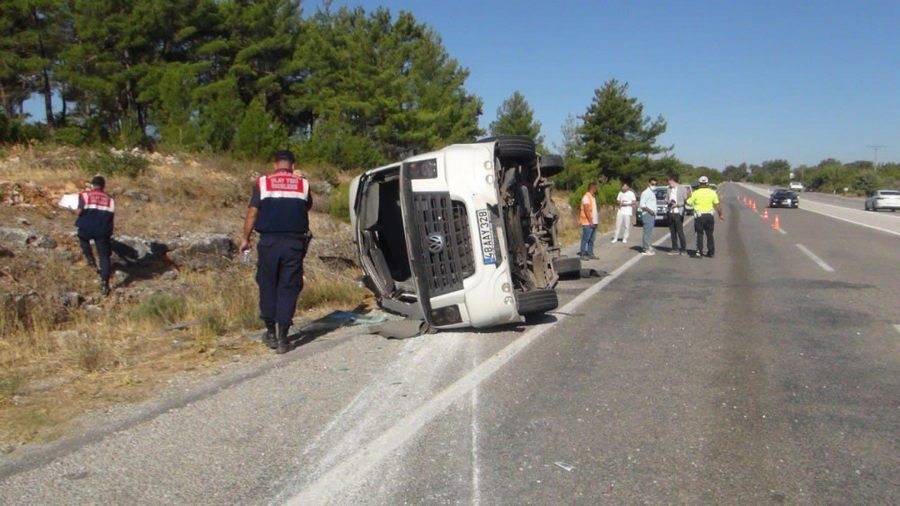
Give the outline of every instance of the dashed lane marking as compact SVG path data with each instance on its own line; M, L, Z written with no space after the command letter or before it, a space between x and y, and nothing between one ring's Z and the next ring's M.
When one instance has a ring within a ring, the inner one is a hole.
M835 272L835 270L823 260L803 245L799 243L795 245L809 258L820 267L827 272Z

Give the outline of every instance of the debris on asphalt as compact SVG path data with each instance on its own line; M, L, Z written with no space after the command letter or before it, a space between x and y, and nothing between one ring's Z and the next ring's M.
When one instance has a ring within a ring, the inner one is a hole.
M569 465L562 462L555 462L554 465L568 472L572 472L574 470L574 466Z
M370 328L371 333L376 334L389 339L406 339L419 336L424 334L437 332L428 323L422 320L407 318L408 319L387 321L374 326Z

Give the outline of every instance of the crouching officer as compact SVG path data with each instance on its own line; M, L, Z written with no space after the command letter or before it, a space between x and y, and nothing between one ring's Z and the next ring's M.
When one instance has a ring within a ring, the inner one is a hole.
M709 179L705 176L701 176L698 182L700 187L691 194L686 203L694 207L696 240L696 249L695 258L703 258L703 237L705 233L707 240L707 257L712 258L715 254L714 232L715 222L713 211L717 213L720 221L725 220L717 193L708 187Z
M75 223L81 249L89 265L99 273L102 293L106 297L110 292L109 280L110 274L111 238L114 226L115 200L105 192L105 179L101 176L95 176L91 181L91 190L79 194L78 208L74 211L78 217ZM95 244L99 261L99 268L91 247L91 239Z
M288 351L288 334L295 312L297 300L303 286L303 260L310 240L308 212L313 203L307 179L293 173L295 158L291 151L283 150L274 154L274 173L258 178L254 188L245 219L240 250L247 251L250 247L250 236L254 229L260 234L256 278L259 288L260 315L266 326L265 343L280 354Z

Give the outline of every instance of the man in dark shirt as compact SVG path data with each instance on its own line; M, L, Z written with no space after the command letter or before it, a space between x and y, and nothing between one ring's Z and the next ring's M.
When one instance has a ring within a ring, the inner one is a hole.
M96 176L91 181L91 190L79 194L78 208L74 211L78 217L75 222L78 237L82 251L88 263L93 269L97 270L97 261L94 256L90 240L94 240L99 260L99 271L102 295L107 296L110 292L109 280L110 273L111 238L114 226L115 200L105 192L105 179L101 176Z
M280 354L288 351L288 334L296 308L296 303L303 286L303 261L310 240L308 211L313 206L308 180L293 173L295 158L289 150L276 152L274 159L275 172L257 179L245 218L242 240L240 246L241 251L248 251L251 245L250 237L254 228L259 234L257 273L256 278L259 288L260 315L266 326L265 343Z

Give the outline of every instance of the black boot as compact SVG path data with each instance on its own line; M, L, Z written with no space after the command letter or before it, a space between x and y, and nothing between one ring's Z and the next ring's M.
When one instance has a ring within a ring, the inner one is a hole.
M276 349L276 331L274 323L266 323L266 330L262 340L267 347L271 349Z
M288 337L290 326L286 326L278 325L276 334L277 336L277 345L276 354L283 354L289 351L289 346Z

